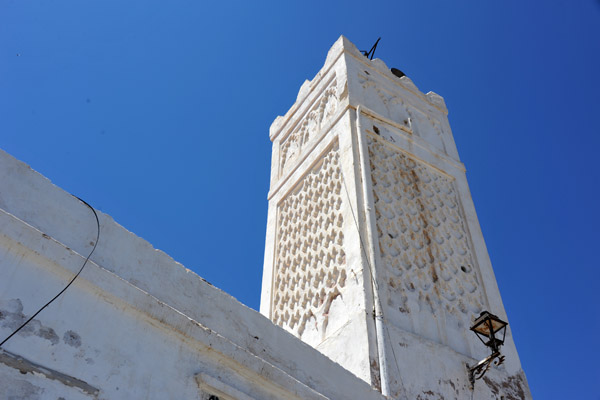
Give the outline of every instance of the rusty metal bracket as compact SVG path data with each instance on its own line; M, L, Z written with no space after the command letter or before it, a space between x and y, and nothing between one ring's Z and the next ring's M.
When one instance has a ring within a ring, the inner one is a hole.
M469 377L469 381L471 385L471 389L475 388L474 387L475 381L481 379L486 373L490 368L492 364L496 366L501 365L504 361L506 357L497 352L491 353L491 355L477 363L476 365L472 366L467 365Z

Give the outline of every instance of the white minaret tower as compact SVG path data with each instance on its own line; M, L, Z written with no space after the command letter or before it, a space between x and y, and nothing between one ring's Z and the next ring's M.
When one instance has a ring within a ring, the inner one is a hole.
M398 77L379 59L371 61L343 36L330 49L325 64L312 81L303 83L294 106L271 125L270 136L273 143L272 166L261 309L261 313L392 398L397 399L516 399L531 398L509 327L501 353L507 358L501 366L493 366L472 390L466 369L491 353L468 328L484 309L507 320L467 183L464 166L460 161L448 121L444 99L433 92L423 95L408 77Z

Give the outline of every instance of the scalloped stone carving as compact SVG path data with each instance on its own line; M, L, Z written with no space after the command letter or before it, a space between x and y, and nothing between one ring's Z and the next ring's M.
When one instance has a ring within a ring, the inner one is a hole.
M272 321L301 337L309 320L320 321L321 327L326 319L332 302L338 296L346 281L344 242L341 191L342 187L338 145L336 141L331 148L280 203L278 207L277 240L272 310Z
M463 330L469 326L471 316L480 312L485 304L457 192L452 178L397 150L379 138L368 135L368 147L375 202L375 208L381 259L383 263L390 295L388 316L404 329L436 339L443 335L439 333L449 325ZM436 322L441 325L432 329L431 324Z

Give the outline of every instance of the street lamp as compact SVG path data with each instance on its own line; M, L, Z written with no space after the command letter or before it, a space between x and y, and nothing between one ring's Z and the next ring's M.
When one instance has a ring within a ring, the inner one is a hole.
M503 363L505 357L500 354L499 349L504 343L506 332L506 327L508 323L503 321L495 315L483 310L477 319L473 323L470 330L474 332L484 345L491 349L492 354L475 365L469 368L469 379L472 388L476 380L482 378L489 369L493 363L498 366ZM502 338L500 340L500 334L502 334Z

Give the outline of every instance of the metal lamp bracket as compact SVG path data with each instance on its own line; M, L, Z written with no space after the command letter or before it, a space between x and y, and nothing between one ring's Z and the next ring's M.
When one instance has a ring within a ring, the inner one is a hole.
M472 367L467 365L469 377L469 381L471 385L471 389L475 388L474 387L475 381L482 378L490 368L492 364L496 366L501 365L504 361L506 357L497 352L495 352Z

